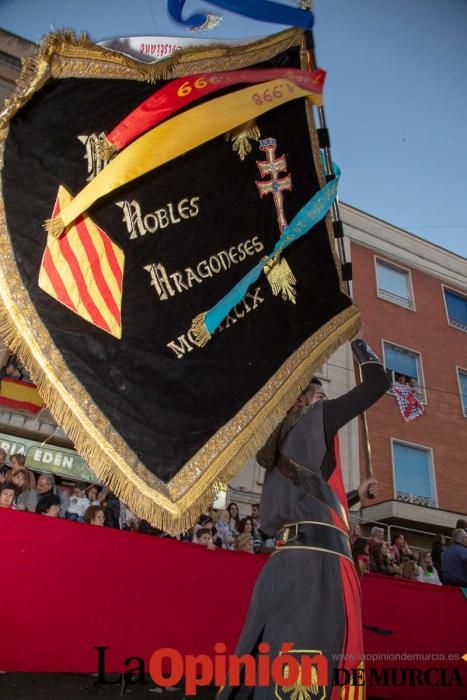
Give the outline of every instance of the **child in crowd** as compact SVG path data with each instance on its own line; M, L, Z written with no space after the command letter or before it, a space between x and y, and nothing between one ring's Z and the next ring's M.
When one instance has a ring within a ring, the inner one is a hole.
M216 549L215 545L213 544L211 534L211 530L207 528L201 528L197 530L195 537L195 543L206 546L208 550L212 550Z
M89 498L86 497L84 488L82 484L76 484L73 490L73 494L70 498L69 505L66 514L66 519L82 522L84 521L84 515L87 509L91 504Z

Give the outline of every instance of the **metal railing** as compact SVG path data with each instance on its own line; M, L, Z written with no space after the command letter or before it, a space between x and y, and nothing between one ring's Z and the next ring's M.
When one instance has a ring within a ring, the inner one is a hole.
M396 525L385 523L385 522L369 520L363 517L357 512L350 512L350 517L349 519L351 523L356 523L360 525L366 525L377 526L386 531L387 531L387 536L386 541L390 543L391 541L391 531L394 530L402 532L409 532L424 536L435 537L438 533L426 531L402 525ZM424 547L420 547L409 545L411 549L418 550L427 549ZM446 542L452 539L448 536L446 536Z

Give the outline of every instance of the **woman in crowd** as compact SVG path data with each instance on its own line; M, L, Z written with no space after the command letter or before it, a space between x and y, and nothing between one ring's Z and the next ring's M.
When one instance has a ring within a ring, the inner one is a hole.
M8 475L8 480L12 481L14 476L19 470L26 469L25 464L25 457L22 453L17 453L11 456L11 468ZM27 489L35 489L36 485L36 480L34 474L30 471L26 470L28 478Z
M15 505L17 510L26 510L35 513L38 500L37 491L29 487L29 479L28 472L25 468L21 468L14 473L11 480L16 488L16 494Z
M417 579L419 581L429 583L437 585L442 585L437 571L433 564L431 551L426 550L419 552L418 563L420 570L421 568L421 572Z
M359 538L362 536L360 524L358 523L354 522L350 523L349 531L349 535L351 543L352 544Z
M401 567L396 564L392 561L392 557L387 546L384 542L374 542L370 544L369 552L370 550L370 559L369 566L370 572L394 576L401 576L402 572Z
M105 494L106 493L100 491L97 485L92 484L86 489L86 494L91 506L98 506L100 507Z
M84 514L84 522L91 525L104 526L104 522L105 518L104 510L100 506L96 505L92 505L87 508Z
M242 552L259 551L263 545L263 541L256 530L253 522L253 518L247 517L239 521L238 528L238 534L235 540L236 549ZM251 551L250 543L253 548Z
M365 572L369 571L369 558L368 543L367 539L363 538L357 538L354 542L352 546L352 551L354 560L358 575L363 576Z
M240 551L250 551L250 539L254 552L255 544L254 535L255 531L252 517L246 517L239 521L238 528L239 533L236 538L236 549ZM262 540L261 543L262 546Z
M408 560L402 563L402 576L407 579L414 580L418 580L420 573L420 568L414 560Z
M238 526L240 521L238 504L234 502L229 504L227 509L229 513L229 526L231 531L234 538L238 536L239 532Z

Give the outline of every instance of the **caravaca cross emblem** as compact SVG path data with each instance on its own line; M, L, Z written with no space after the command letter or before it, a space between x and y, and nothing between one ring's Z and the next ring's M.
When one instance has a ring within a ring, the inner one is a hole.
M262 178L268 175L272 178L267 181L255 181L261 198L265 195L272 194L276 210L280 235L287 224L283 204L283 191L292 189L292 179L290 174L280 177L282 173L287 173L287 164L285 155L275 158L277 142L273 137L259 141L260 149L266 153L266 161L256 161ZM295 286L296 280L286 260L277 254L269 264L264 268L267 279L271 286L274 295L281 294L283 300L296 303L296 291Z

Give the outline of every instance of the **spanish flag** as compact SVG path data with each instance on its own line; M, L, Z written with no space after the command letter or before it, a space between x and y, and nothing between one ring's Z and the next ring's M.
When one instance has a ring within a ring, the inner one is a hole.
M41 409L44 404L35 384L12 379L6 377L1 380L0 397L0 405L7 406L8 408L24 410L36 413Z
M124 252L86 215L79 216L72 226L58 239L49 234L39 273L39 285L41 289L81 317L117 338L121 338L122 331L121 310ZM54 208L54 217L71 202L72 197L65 187L60 186Z

